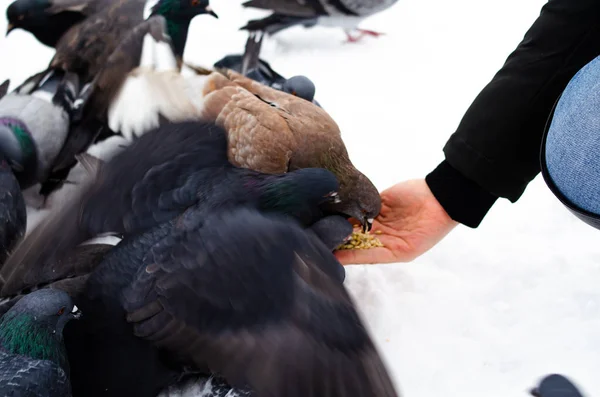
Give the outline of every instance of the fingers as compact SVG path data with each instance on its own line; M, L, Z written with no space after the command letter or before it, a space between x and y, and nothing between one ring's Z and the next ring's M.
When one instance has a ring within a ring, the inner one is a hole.
M399 261L390 250L384 247L376 247L378 248L347 250L340 250L333 252L342 265L361 264L376 264L393 263Z

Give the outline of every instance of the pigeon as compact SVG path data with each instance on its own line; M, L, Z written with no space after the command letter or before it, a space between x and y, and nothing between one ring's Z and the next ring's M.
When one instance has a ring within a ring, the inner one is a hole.
M90 1L89 0L16 0L7 7L6 13L8 24L6 35L16 29L22 29L29 32L34 35L37 40L48 47L55 48L58 41L65 33L75 25L81 22L87 17L97 12L110 1L118 1L116 0Z
M351 390L353 396L397 396L396 390L382 361L348 293L336 279L338 262L329 250L317 239L312 237L293 219L272 214L268 216L246 207L232 211L222 212L206 217L191 210L170 234L148 250L143 263L122 292L122 303L135 335L167 351L177 361L201 368L206 366L237 388L249 387L259 396L297 395L302 396L319 395L344 396ZM111 280L100 276L100 269L89 282L109 293Z
M13 295L26 286L39 284L41 275L62 274L67 271L55 268L59 256L87 240L103 233L114 233L124 236L135 235L175 218L192 205L208 213L221 208L229 208L244 204L259 209L287 214L308 227L325 215L325 206L339 201L339 185L335 176L325 169L308 168L282 174L265 174L248 169L235 167L227 160L227 137L224 130L212 123L200 122L184 122L165 125L144 135L112 158L96 171L96 175L80 186L80 191L68 202L50 213L17 247L0 270L3 296Z
M250 33L246 43L244 54L240 55L227 55L212 66L217 69L231 69L260 83L285 92L299 97L320 106L314 98L316 88L314 84L308 77L301 75L297 75L287 79L282 76L273 70L270 65L259 57L264 35L261 33L255 33Z
M81 313L65 291L45 289L27 295L18 300L0 319L0 393L7 396L24 397L71 397L71 388L69 382L69 365L63 339L63 329L70 320L79 318Z
M380 213L381 201L378 191L371 181L352 164L341 136L339 126L324 110L307 101L271 88L267 87L230 70L219 72L208 75L204 90L202 114L202 120L213 120L227 130L229 142L229 158L234 165L248 168L267 173L285 172L308 167L316 167L328 169L335 174L340 183L340 203L333 204L330 210L356 219L363 225L363 229L371 230L373 219Z
M69 133L70 127L70 117L79 88L78 75L58 72L47 73L41 72L30 77L12 92L0 98L0 148L10 162L22 189L26 189L38 183L44 183L50 175L53 162L61 151Z
M375 14L383 11L396 4L397 0L314 0L310 1L294 0L251 0L241 4L245 7L274 11L271 15L261 19L250 21L240 29L251 31L261 31L271 35L293 26L300 25L308 28L318 25L343 28L349 42L356 42L366 35L377 37L384 33L358 28L359 24L365 19ZM353 31L358 31L359 36L352 36Z
M572 382L562 375L558 374L552 374L544 377L541 381L539 385L530 391L530 394L535 397L584 397L578 389Z
M296 220L283 214L267 213L245 206L206 212L193 205L179 216L137 235L126 236L104 259L88 277L83 292L73 298L86 316L65 331L66 348L72 368L71 379L74 395L97 396L154 396L189 373L216 374L243 396L248 389L256 396L315 395L345 396L351 389L354 396L394 397L398 395L386 369L348 293L338 278L339 263L329 249Z

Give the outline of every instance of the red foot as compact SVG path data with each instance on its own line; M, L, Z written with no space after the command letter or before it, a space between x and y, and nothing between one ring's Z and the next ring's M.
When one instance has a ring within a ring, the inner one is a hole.
M346 42L351 43L355 43L361 41L362 38L366 35L377 37L384 35L385 35L385 33L377 32L371 30L361 29L356 29L359 33L357 36L353 36L346 32L347 40Z
M348 33L346 33L347 39L347 41L345 42L351 43L355 43L360 41L364 35L362 34L359 35L355 37L351 35Z
M384 35L385 35L385 33L373 31L372 30L362 29L358 28L360 29L356 29L361 33L361 36L366 35L377 37Z

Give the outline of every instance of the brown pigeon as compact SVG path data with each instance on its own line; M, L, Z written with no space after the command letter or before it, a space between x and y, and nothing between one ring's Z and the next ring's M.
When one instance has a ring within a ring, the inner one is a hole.
M340 182L340 193L341 203L335 205L335 211L353 217L362 223L364 228L370 229L374 218L378 215L381 208L381 200L377 189L365 175L355 168L350 159L342 138L339 127L326 111L312 103L293 95L268 87L231 70L223 70L209 75L204 87L203 95L204 99L201 117L206 120L214 121L228 131L230 161L238 166L254 169L266 173L280 173L302 168L316 167L325 168L334 173Z

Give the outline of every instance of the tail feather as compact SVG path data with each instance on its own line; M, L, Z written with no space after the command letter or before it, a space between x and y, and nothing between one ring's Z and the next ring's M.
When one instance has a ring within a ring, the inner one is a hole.
M0 85L0 99L5 96L8 91L9 85L10 85L10 81L11 80L7 79Z
M52 99L53 102L64 109L68 115L74 114L76 107L76 100L79 94L80 83L78 74L67 72L58 84L54 95Z
M259 67L260 55L261 48L264 35L262 32L251 32L248 37L245 47L245 51L242 60L241 74L247 75L248 71L256 69Z
M75 156L75 157L81 164L86 171L90 177L95 177L98 173L103 163L102 160L88 153L82 153Z

